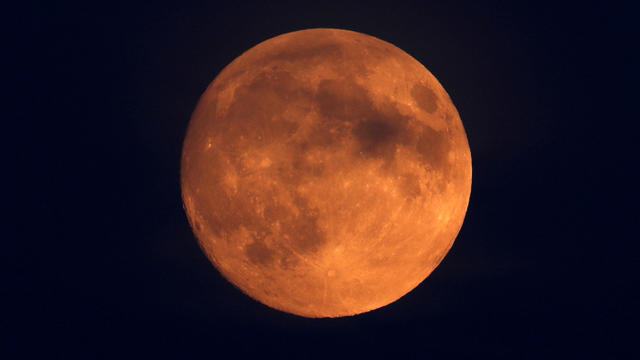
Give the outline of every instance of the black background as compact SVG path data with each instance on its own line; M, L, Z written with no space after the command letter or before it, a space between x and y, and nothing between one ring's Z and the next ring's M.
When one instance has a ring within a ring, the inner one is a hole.
M630 357L638 334L636 322L637 236L625 228L639 220L635 196L634 125L638 116L626 110L636 101L633 64L637 64L633 9L611 2L604 4L481 2L392 2L380 7L371 2L256 3L203 1L189 4L183 2L77 3L49 2L9 10L7 82L13 90L7 107L7 208L12 213L2 256L10 271L3 287L7 351L18 358L239 358L252 356L290 358L340 357L433 358L530 358L599 355L609 358ZM453 99L466 129L473 159L473 186L467 218L453 248L440 266L416 289L388 307L354 317L312 320L276 311L250 299L221 277L199 249L182 207L179 183L180 150L189 119L201 93L223 67L255 44L282 33L314 27L342 28L370 34L400 47L421 62L437 77Z

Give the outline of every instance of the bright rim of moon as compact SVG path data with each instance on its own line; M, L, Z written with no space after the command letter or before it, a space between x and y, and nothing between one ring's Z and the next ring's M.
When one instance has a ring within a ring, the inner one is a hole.
M204 252L219 271L247 295L275 309L307 317L338 317L362 313L390 304L416 287L436 268L451 247L463 223L471 190L471 155L463 125L451 99L435 77L415 59L390 43L356 32L332 29L312 29L285 34L260 43L233 61L213 81L202 96L192 116L183 147L181 170L182 193L187 216Z

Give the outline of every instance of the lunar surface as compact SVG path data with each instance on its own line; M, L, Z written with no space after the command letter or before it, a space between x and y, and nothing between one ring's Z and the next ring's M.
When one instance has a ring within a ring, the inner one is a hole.
M202 96L192 116L183 147L181 175L182 192L186 213L201 247L219 272L247 295L275 309L307 317L337 317L362 313L390 304L416 287L436 268L451 247L463 223L471 190L471 156L463 125L451 99L434 76L414 58L388 42L356 32L331 29L312 29L285 34L260 43L233 61L213 81Z

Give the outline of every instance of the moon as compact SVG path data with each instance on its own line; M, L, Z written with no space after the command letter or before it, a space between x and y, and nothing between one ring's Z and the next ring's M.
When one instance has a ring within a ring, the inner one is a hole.
M192 115L184 142L181 165L181 187L186 214L202 249L221 274L244 293L270 307L300 316L315 318L348 316L370 311L392 303L419 285L438 265L450 249L462 225L468 205L471 188L471 156L466 134L455 106L437 79L414 58L388 42L361 33L335 29L312 29L283 34L256 45L229 64L206 89Z

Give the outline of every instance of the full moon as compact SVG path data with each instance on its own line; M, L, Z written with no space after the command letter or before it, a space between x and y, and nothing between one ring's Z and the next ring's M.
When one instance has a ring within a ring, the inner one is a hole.
M184 142L181 166L182 197L188 218L203 251L224 277L249 296L270 307L293 314L315 318L348 316L370 311L392 303L419 285L438 265L450 249L462 225L471 193L471 150L459 115L449 96L434 76L418 61L394 45L365 34L337 29L311 29L284 34L258 44L230 63L206 89L192 115Z

